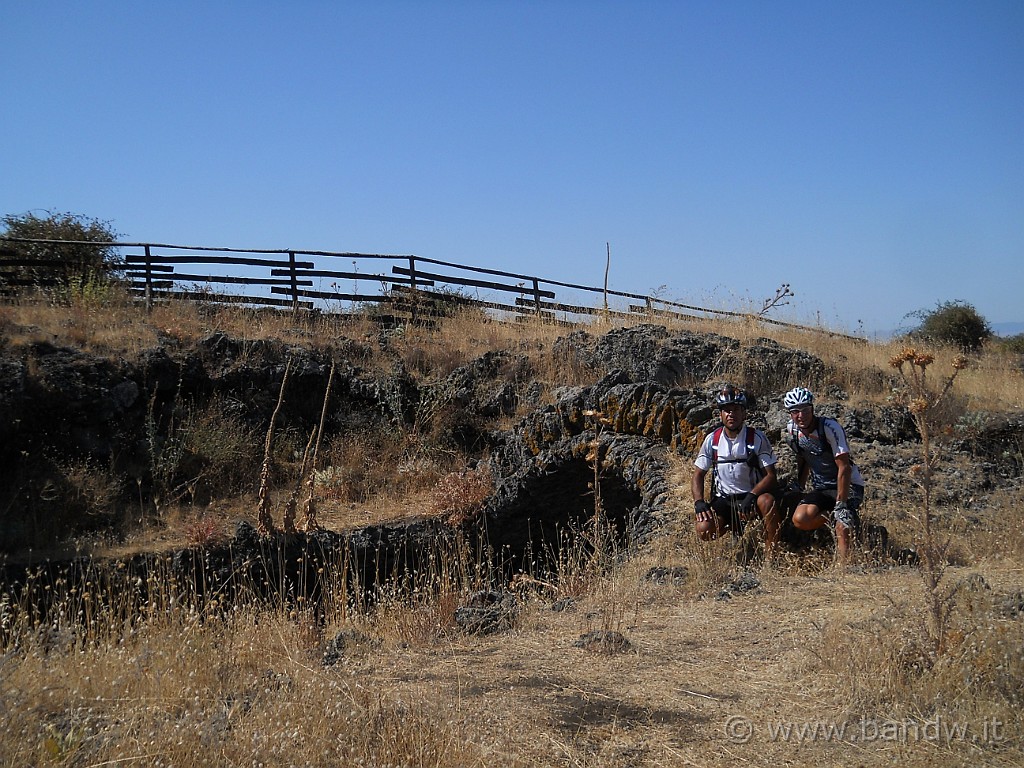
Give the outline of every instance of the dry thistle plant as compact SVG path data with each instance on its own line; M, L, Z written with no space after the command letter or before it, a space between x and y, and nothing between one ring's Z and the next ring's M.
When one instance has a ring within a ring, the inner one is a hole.
M783 283L776 291L775 296L769 298L764 300L762 307L757 314L759 316L765 316L768 312L777 307L785 306L789 304L788 298L795 297L795 293L791 290L791 285L788 283Z
M905 348L901 353L891 358L890 365L898 371L905 386L896 395L906 404L921 437L921 463L911 468L911 475L922 490L923 508L918 517L920 521L920 553L925 590L925 596L929 611L929 627L932 655L937 658L945 649L946 629L951 609L950 595L943 585L946 552L949 546L949 539L938 541L931 524L931 503L934 484L934 471L940 457L939 438L952 427L944 408L957 374L967 366L967 359L960 355L953 360L952 373L934 383L928 376L928 369L935 359L931 353L917 351L913 348Z
M285 505L283 527L284 533L296 533L295 521L299 494L304 485L307 490L307 496L304 502L304 517L301 529L308 532L318 529L315 489L317 475L315 469L327 415L327 410L336 366L333 361L328 377L319 424L311 432L303 453L300 470L294 487Z
M279 392L279 397L268 426L265 442L264 457L261 470L257 512L258 531L264 535L274 531L274 525L269 509L269 489L272 464L272 447L274 427L283 402L284 394L291 367L290 358L286 365Z
M605 463L605 450L600 439L604 427L614 424L602 411L586 410L582 414L593 421L594 436L588 447L585 459L591 468L593 476L589 484L594 500L594 514L584 534L592 549L591 566L598 573L606 569L614 559L615 543L613 527L608 520L601 493L601 478Z
M448 473L439 479L430 494L429 509L432 515L443 517L448 524L455 528L473 520L481 513L484 504L493 491L494 485L492 476L488 465L481 464L473 469Z
M215 519L205 516L200 516L184 524L186 540L190 545L205 548L221 540L223 535Z

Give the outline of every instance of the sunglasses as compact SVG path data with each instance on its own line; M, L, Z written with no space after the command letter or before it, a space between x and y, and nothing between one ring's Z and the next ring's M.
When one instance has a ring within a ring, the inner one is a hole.
M809 413L813 406L807 405L789 409L789 413L792 415L795 415L803 413Z

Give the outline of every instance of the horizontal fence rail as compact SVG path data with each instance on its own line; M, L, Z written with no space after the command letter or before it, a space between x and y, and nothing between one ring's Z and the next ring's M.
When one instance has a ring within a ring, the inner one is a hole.
M742 319L862 341L861 337L773 319L757 314L698 307L649 296L415 256L289 249L251 249L135 242L86 243L74 241L0 237L0 292L9 294L30 286L48 287L61 284L60 270L75 268L57 261L19 258L17 244L89 246L118 250L117 260L106 264L126 281L129 291L150 309L155 303L172 299L342 313L357 310L360 305L382 305L413 320L445 313L452 306L468 306L518 319L538 317L572 326L594 317L632 318L641 315L678 319L724 317ZM593 302L568 300L565 290L595 297ZM555 289L564 290L560 301Z

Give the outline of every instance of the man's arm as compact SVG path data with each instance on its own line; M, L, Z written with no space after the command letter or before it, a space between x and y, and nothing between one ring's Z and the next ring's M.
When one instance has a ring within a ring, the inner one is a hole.
M691 483L691 489L694 502L704 500L705 484L705 478L708 471L697 468L694 472Z
M753 488L751 492L756 495L771 492L778 484L776 468L774 464L764 467L764 475L760 480Z
M837 502L844 502L848 499L850 487L850 480L852 476L852 464L850 454L844 453L835 457L838 470L837 481Z

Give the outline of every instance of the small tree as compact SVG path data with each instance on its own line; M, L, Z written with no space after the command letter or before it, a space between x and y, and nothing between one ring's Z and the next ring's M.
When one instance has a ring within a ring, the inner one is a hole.
M971 304L960 301L939 302L934 310L919 310L908 315L908 317L917 317L920 321L919 326L910 332L911 337L922 339L936 344L954 346L965 352L977 351L994 334L985 318Z
M0 261L31 262L12 270L16 277L38 283L64 286L106 281L119 275L123 268L117 249L113 244L119 237L109 222L89 218L82 215L47 211L44 217L31 212L20 215L7 214L0 219L4 227L0 234Z

